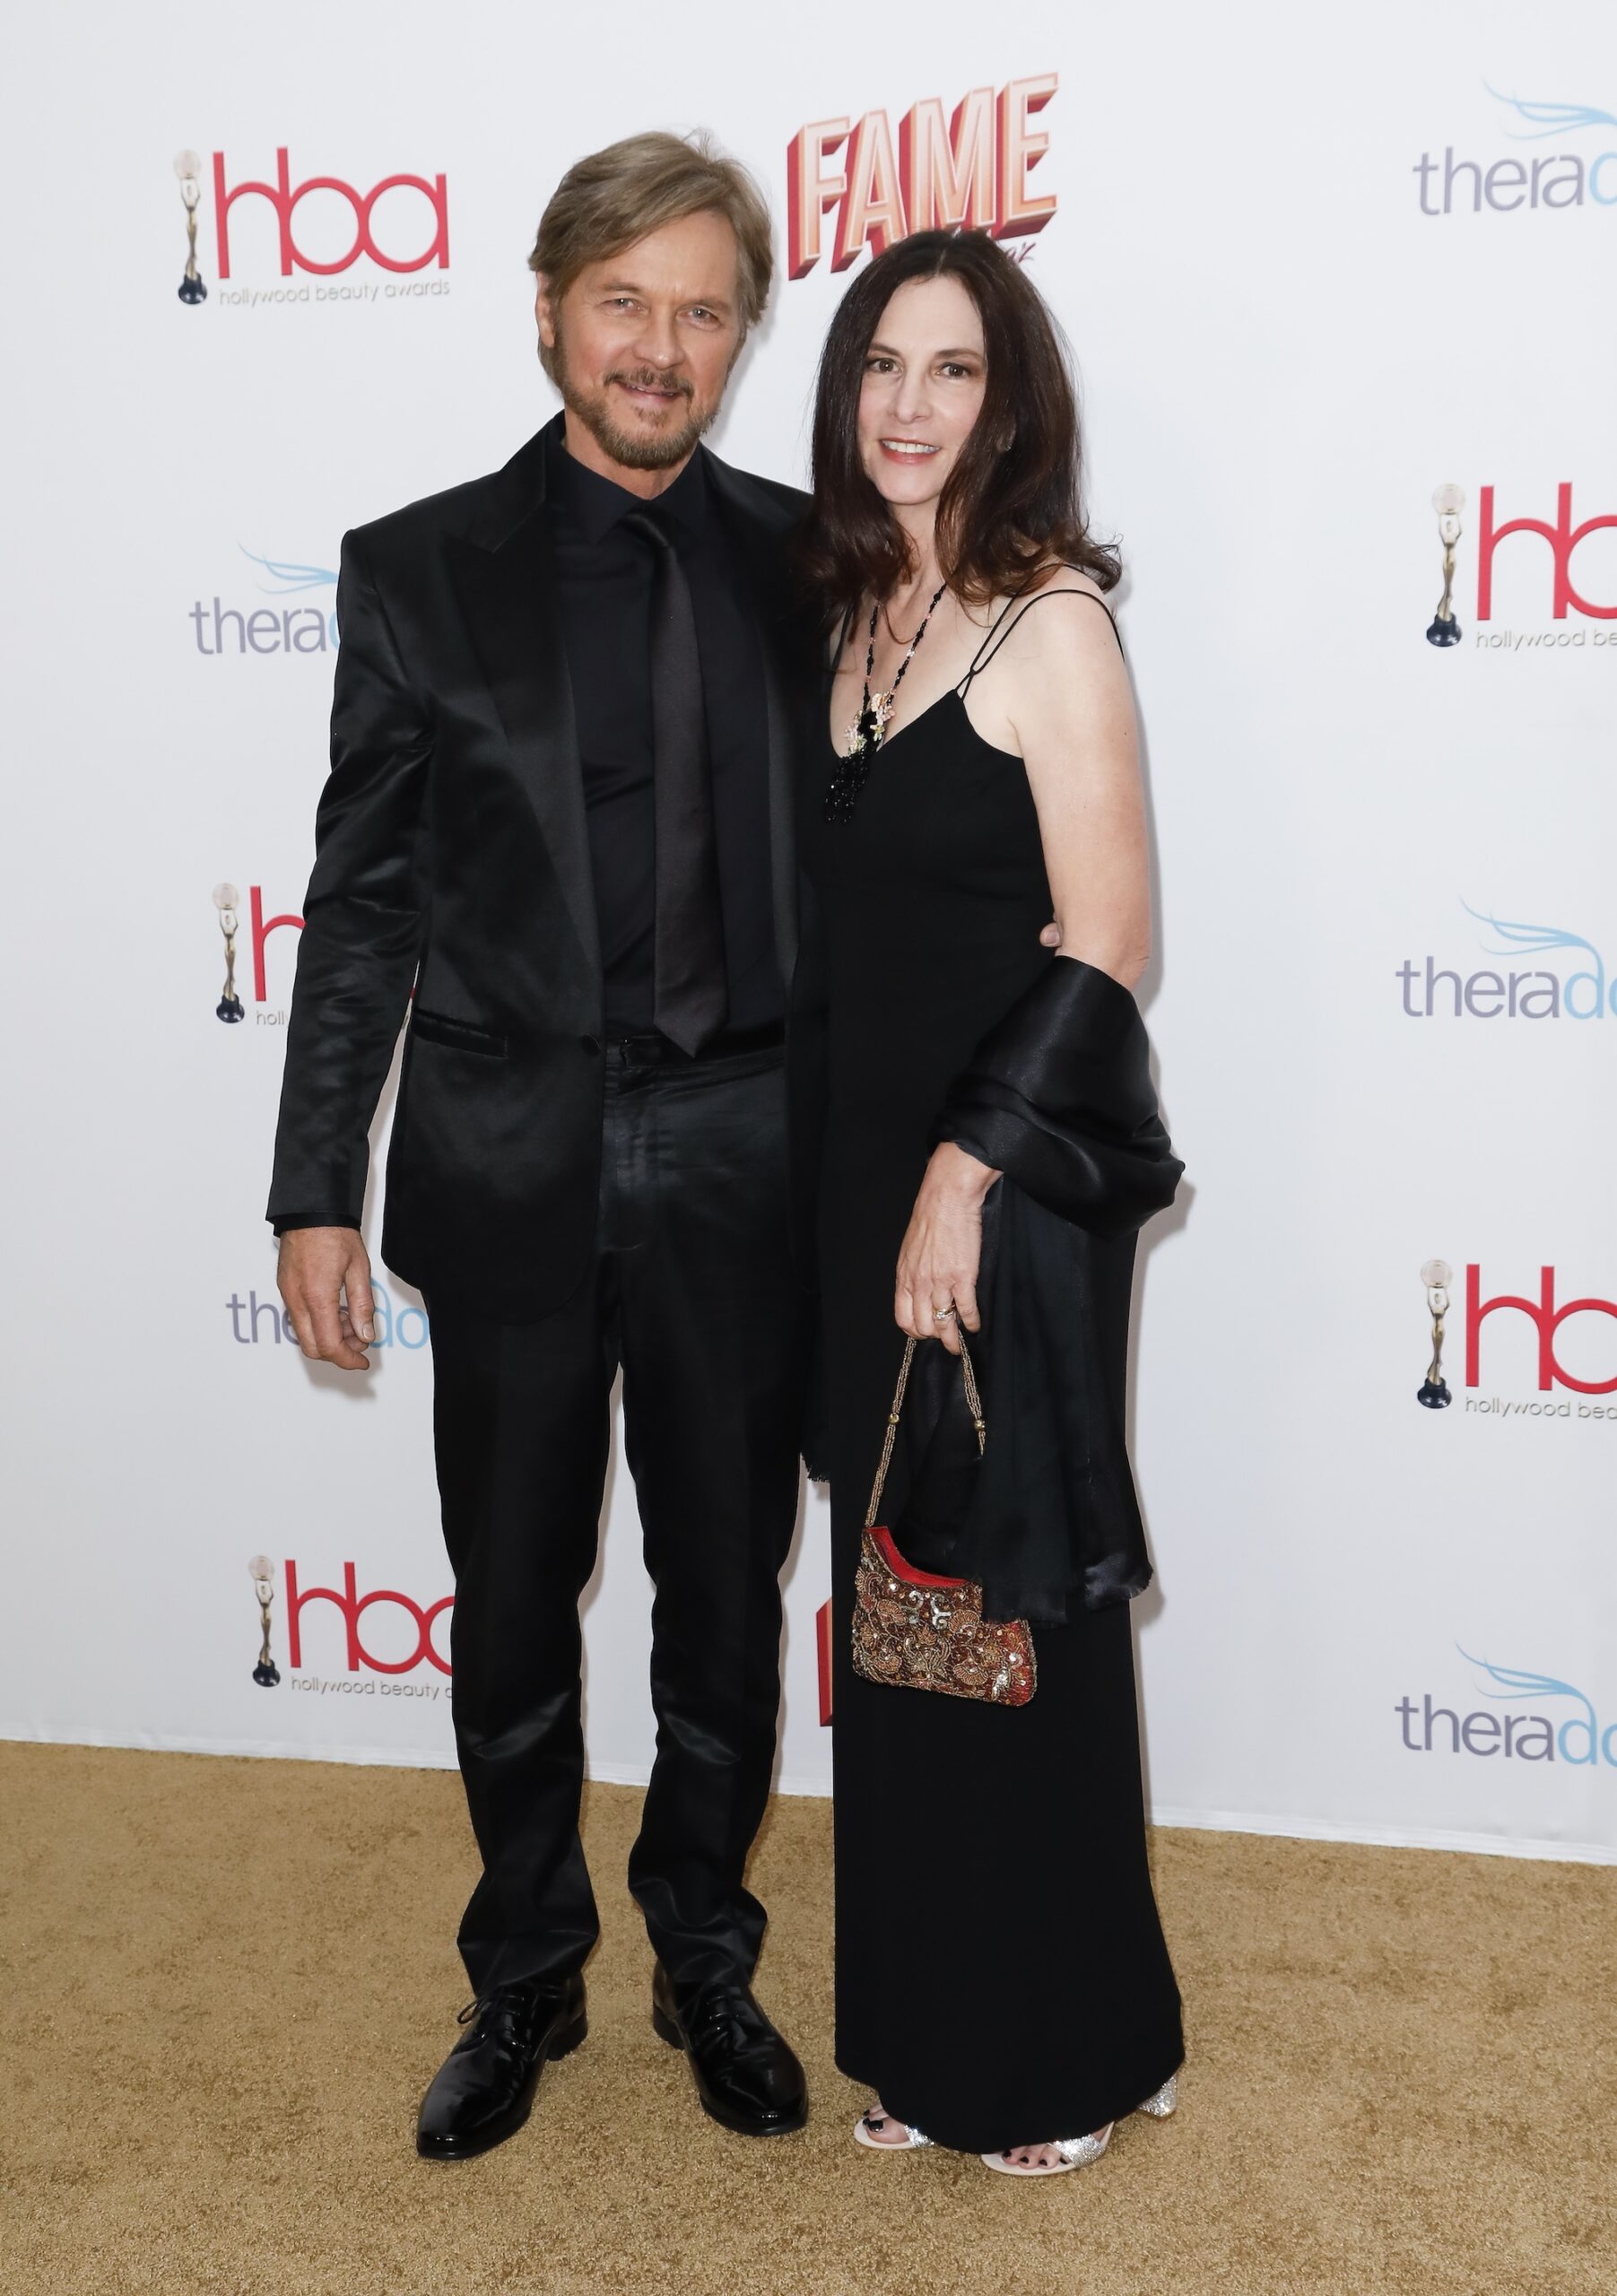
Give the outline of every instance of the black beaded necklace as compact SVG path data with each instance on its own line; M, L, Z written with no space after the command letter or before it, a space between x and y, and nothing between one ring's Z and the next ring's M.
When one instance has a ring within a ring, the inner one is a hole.
M935 593L888 690L873 692L874 639L881 608L879 601L871 610L863 693L858 715L847 730L843 752L837 758L824 797L824 817L830 822L848 822L864 787L894 710L898 689L948 585L945 580Z

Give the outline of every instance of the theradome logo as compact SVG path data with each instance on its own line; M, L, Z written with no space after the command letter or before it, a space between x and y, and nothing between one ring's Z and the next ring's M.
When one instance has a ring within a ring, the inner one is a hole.
M1463 1712L1464 1699L1447 1705L1427 1692L1418 1699L1408 1695L1395 1703L1404 1749L1416 1754L1436 1753L1590 1768L1617 1767L1617 1722L1604 1724L1593 1700L1579 1686L1558 1675L1500 1665L1484 1657L1474 1657L1456 1642L1458 1654L1474 1671L1475 1691L1488 1703Z
M1439 152L1426 151L1414 164L1420 212L1424 216L1558 213L1582 208L1617 205L1617 113L1576 101L1541 100L1502 92L1483 83L1484 91L1497 107L1495 132L1509 143L1552 147L1529 152L1458 154L1451 143Z
M262 555L239 544L239 554L256 571L246 578L258 595L257 604L238 590L234 604L217 592L209 599L196 598L187 611L193 626L195 650L207 658L304 656L335 650L339 641L336 613L318 594L335 590L337 570L319 564Z
M1459 907L1473 922L1471 936L1477 952L1506 961L1482 966L1456 953L1445 961L1435 952L1406 958L1393 972L1400 986L1402 1013L1410 1019L1523 1022L1597 1022L1617 1017L1617 981L1607 976L1601 952L1591 940L1570 928L1549 922L1505 918L1461 900Z

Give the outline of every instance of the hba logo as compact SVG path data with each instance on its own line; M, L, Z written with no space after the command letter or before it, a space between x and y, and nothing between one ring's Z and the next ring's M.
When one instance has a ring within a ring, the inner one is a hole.
M1490 1316L1520 1315L1527 1318L1536 1332L1536 1384L1543 1394L1559 1387L1586 1396L1617 1393L1617 1370L1606 1378L1583 1378L1564 1369L1557 1357L1557 1337L1561 1326L1575 1316L1599 1315L1617 1322L1617 1301L1594 1295L1572 1299L1556 1306L1556 1271L1552 1265L1541 1265L1538 1299L1506 1292L1483 1300L1480 1264L1468 1264L1465 1270L1465 1385L1474 1388L1481 1383L1482 1326Z
M363 257L393 274L414 273L432 265L447 270L449 260L447 179L442 173L430 178L408 173L389 174L366 192L333 175L315 175L293 186L287 147L279 147L274 182L246 178L231 186L227 179L225 154L213 153L213 178L219 276L222 282L231 278L231 211L243 202L265 201L274 214L280 274L285 280L298 272L328 277L345 272ZM335 258L323 260L299 247L297 209L304 200L323 197L328 209L332 200L345 202L352 219L352 240ZM387 198L387 236L398 252L392 252L378 239L377 209Z
M1575 519L1572 481L1558 482L1553 518L1535 515L1535 509L1510 505L1512 515L1501 517L1493 484L1481 486L1478 505L1476 621L1486 624L1493 620L1496 574L1501 568L1500 545L1511 540L1513 547L1501 561L1506 585L1520 611L1542 612L1546 604L1552 620L1564 623L1569 613L1596 622L1617 621L1617 546L1595 544L1592 560L1587 546L1591 536L1617 530L1617 509ZM1461 643L1462 629L1454 607L1456 550L1465 531L1465 488L1447 481L1432 495L1443 548L1443 593L1426 638L1436 648L1449 649ZM1476 631L1475 644L1489 649L1586 646L1586 632L1578 629L1552 632ZM1617 645L1617 633L1594 632L1595 646ZM1578 581L1605 590L1605 597L1587 595ZM1582 549L1583 557L1574 579L1574 556ZM1547 545L1548 561L1537 547Z
M1592 620L1617 620L1617 603L1600 602L1581 595L1573 581L1572 564L1574 552L1592 533L1617 527L1617 511L1595 514L1574 524L1571 481L1559 483L1553 521L1525 513L1500 520L1496 516L1495 488L1486 484L1480 491L1476 613L1479 622L1492 617L1495 559L1499 544L1511 535L1535 535L1549 546L1550 600L1552 619L1564 621L1569 610Z
M874 254L913 232L937 228L987 230L1001 239L1030 236L1043 229L1056 211L1056 196L1030 190L1029 178L1049 148L1048 133L1032 125L1058 89L1057 74L1048 73L1009 83L995 98L992 86L970 90L946 117L943 100L930 97L915 103L900 121L896 143L885 109L807 123L791 138L787 151L787 276L800 280L821 262L826 217L836 211L830 257L833 271L849 268L868 245Z
M434 1623L453 1607L454 1595L446 1595L425 1607L398 1590L378 1588L362 1594L358 1590L356 1565L344 1561L342 1590L330 1586L300 1586L296 1561L289 1558L284 1564L288 1663L293 1673L303 1667L304 1613L312 1604L334 1607L341 1619L343 1659L350 1674L400 1675L425 1664L448 1676L452 1665L434 1640ZM384 1627L379 1618L373 1622L374 1631L384 1646L380 1654L367 1646L361 1629L365 1614L387 1609L397 1614Z
M213 898L224 943L226 969L224 988L216 1010L220 1021L233 1024L244 1019L245 1010L236 985L239 896L235 886L223 882L213 890ZM266 945L274 931L286 927L300 934L305 920L293 911L265 917L261 886L249 886L249 930L254 1002L261 1007L268 1003ZM274 1016L277 1022L285 1016L281 1012Z
M1617 1723L1603 1727L1592 1700L1581 1689L1560 1678L1474 1658L1456 1644L1460 1656L1478 1672L1481 1695L1491 1702L1511 1705L1519 1709L1502 1713L1479 1709L1462 1714L1456 1706L1439 1705L1429 1692L1420 1700L1407 1695L1395 1704L1404 1750L1419 1753L1440 1752L1544 1762L1559 1761L1578 1767L1617 1766ZM1540 1710L1519 1710L1527 1700ZM1579 1710L1567 1712L1568 1700Z
M1483 952L1518 960L1530 953L1551 961L1528 968L1522 964L1477 969L1461 962L1445 967L1430 953L1424 960L1406 959L1393 975L1402 985L1402 1011L1406 1017L1517 1021L1595 1021L1617 1014L1617 980L1608 980L1600 951L1585 937L1566 928L1500 918L1462 901L1461 906L1481 928L1476 937Z

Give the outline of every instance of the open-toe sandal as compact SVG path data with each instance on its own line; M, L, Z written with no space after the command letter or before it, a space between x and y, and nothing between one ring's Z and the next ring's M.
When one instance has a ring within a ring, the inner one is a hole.
M1000 2173L1020 2177L1045 2177L1065 2173L1100 2159L1108 2146L1114 2125L1110 2124L1096 2134L1051 2143L1048 2147L1060 2157L1054 2162L1037 2164L1014 2162L1006 2152L980 2154L984 2165ZM1036 2148L1018 2146L1011 2150L1031 2150Z
M885 2126L893 2117L872 2108L865 2112L855 2125L853 2133L856 2142L871 2150L896 2152L903 2150L930 2147L934 2141L916 2128L907 2125L907 2134L901 2144L879 2139L874 2131Z
M1100 2160L1107 2150L1116 2124L1109 2124L1101 2131L1086 2136L1056 2141L1048 2147L1059 2155L1057 2161L1039 2165L1014 2162L1004 2152L979 2154L984 2165L999 2173L1025 2177L1042 2177L1064 2173ZM1177 2075L1134 2109L1154 2119L1165 2119L1175 2111L1177 2104ZM1018 2146L1009 2151L1033 2150L1032 2146Z

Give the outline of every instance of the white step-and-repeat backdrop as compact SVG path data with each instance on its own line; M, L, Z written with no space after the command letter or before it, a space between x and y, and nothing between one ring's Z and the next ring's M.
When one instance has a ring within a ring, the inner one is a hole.
M1096 522L1125 543L1122 618L1145 727L1158 874L1158 954L1143 993L1187 1188L1142 1255L1135 1442L1161 1583L1139 1607L1150 1782L1160 1821L1609 1858L1617 1848L1617 1675L1612 1496L1617 1454L1617 1256L1609 1176L1617 1026L1617 452L1612 394L1617 215L1617 26L1597 0L1297 10L1035 0L1011 13L939 0L917 31L842 0L797 16L725 1L562 14L485 0L215 13L151 4L35 11L12 83L9 826L5 862L9 1421L0 1730L13 1736L410 1763L451 1761L448 1606L430 1451L430 1357L420 1300L389 1280L371 1378L310 1370L284 1335L262 1208L331 688L337 540L345 526L501 463L552 409L535 359L526 251L548 189L575 155L645 125L709 126L767 187L778 222L780 280L714 443L737 464L800 479L813 361L839 293L870 247L933 217L998 230L1060 315L1083 376ZM614 1468L587 1615L587 1739L596 1776L646 1774L648 1597L630 1477ZM813 1620L826 1591L825 1507L811 1494L790 1575L782 1785L825 1788ZM217 901L234 887L233 1007ZM1445 1297L1441 1396L1421 1391Z

